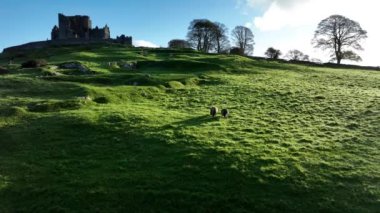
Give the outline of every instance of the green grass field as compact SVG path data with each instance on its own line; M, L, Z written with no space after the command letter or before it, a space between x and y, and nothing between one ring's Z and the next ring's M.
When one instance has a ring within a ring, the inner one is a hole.
M96 45L89 47L66 47L37 50L18 56L11 67L3 54L0 59L0 65L11 70L10 74L0 75L0 212L267 212L380 212L380 72L361 70L321 68L254 60L237 56L211 55L188 51L157 49L131 49L109 45ZM63 70L54 65L75 60L91 69L95 74L82 74L75 70ZM50 65L34 69L20 69L18 64L33 58L45 58ZM209 106L231 109L229 119L209 117ZM109 66L109 62L138 62L138 70L126 70L116 65Z

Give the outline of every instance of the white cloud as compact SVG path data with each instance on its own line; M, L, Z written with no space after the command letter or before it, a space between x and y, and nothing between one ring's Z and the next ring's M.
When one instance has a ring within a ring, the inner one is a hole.
M310 0L245 0L247 5L250 7L264 6L268 5L275 4L282 8L289 8L297 4L298 4L309 1Z
M369 65L380 65L379 57L377 57L377 50L380 46L380 28L377 26L380 19L380 14L377 9L380 8L380 2L372 0L282 0L246 0L246 4L249 6L268 3L266 11L262 15L254 17L251 22L247 23L246 26L250 26L254 29L258 29L256 38L263 37L261 45L257 40L257 49L256 53L260 54L259 50L267 48L260 45L278 46L277 48L283 47L285 52L291 49L298 49L306 51L310 54L321 58L327 60L328 54L323 53L312 48L311 41L313 37L314 31L321 20L333 14L340 14L359 22L363 28L368 31L368 39L363 44L365 51L359 53L363 59L362 64ZM268 35L273 35L277 35L277 39L267 39Z
M135 40L137 41L133 41L133 45L137 47L146 47L155 48L159 48L159 45L157 45L149 41L141 40Z

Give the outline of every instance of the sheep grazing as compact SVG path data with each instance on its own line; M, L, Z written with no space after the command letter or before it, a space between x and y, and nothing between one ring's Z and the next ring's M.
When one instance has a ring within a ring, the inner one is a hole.
M227 118L229 115L229 110L227 109L222 109L221 113L223 117Z
M210 114L213 118L214 117L216 116L218 112L218 108L216 107L211 107L210 110Z

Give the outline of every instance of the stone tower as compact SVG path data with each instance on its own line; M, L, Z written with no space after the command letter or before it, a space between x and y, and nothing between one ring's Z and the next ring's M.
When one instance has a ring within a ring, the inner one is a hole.
M55 25L52 30L51 34L51 38L52 40L56 40L59 39L59 29L57 25Z
M80 15L72 16L66 16L62 14L58 14L59 26L55 26L52 30L51 37L52 40L65 40L70 39L91 40L110 39L110 31L107 25L103 28L98 28L92 29L92 22L89 16L78 16Z

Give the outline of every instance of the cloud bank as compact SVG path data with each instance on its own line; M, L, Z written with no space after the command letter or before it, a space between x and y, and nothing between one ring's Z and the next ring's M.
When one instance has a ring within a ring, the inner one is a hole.
M133 45L136 47L144 47L155 48L159 48L159 45L157 45L149 41L143 40L135 40L137 41L133 41Z
M278 36L276 40L272 39L272 46L277 45L277 48L283 48L283 52L296 48L305 51L309 54L314 55L323 59L327 60L326 54L313 49L310 42L313 37L314 31L321 20L330 16L330 15L337 14L345 16L360 23L363 29L368 30L368 38L363 44L365 51L359 53L363 59L362 64L371 65L380 65L379 57L376 57L378 51L377 50L380 46L380 28L378 24L380 17L378 10L380 7L380 2L372 0L280 0L245 0L246 7L264 7L265 12L258 16L252 18L252 20L245 25L257 31L258 29L258 36L273 34ZM264 47L258 47L256 53L260 55ZM268 39L263 39L265 45L270 45Z
M282 8L291 8L292 6L306 2L310 1L308 0L244 0L246 1L246 5L250 7L264 6L267 5L275 4Z

